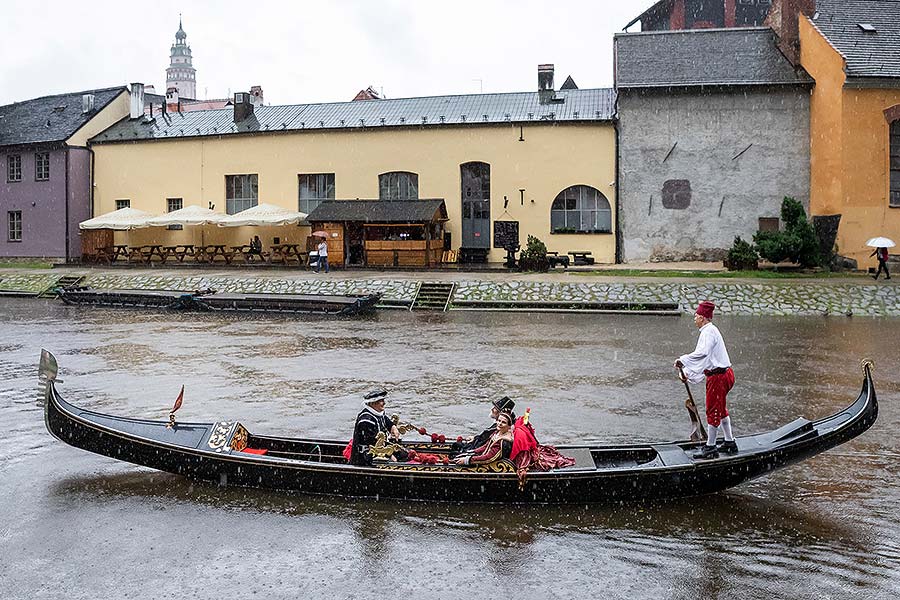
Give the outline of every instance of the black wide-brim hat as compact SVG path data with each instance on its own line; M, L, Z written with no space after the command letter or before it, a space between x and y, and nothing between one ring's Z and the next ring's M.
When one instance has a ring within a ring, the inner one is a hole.
M507 396L492 401L493 406L500 412L508 412L512 413L515 407L515 403L512 399Z

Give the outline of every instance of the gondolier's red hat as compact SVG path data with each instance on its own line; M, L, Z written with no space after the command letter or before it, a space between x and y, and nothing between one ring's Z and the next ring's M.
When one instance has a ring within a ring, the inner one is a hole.
M713 314L715 306L712 302L708 301L703 301L699 303L695 313L709 320L713 319Z

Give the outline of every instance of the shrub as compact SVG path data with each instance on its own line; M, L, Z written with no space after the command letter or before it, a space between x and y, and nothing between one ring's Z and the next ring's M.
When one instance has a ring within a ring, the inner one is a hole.
M743 240L739 236L735 238L733 246L729 251L724 265L731 271L740 270L757 270L759 256L752 244Z
M549 262L547 259L547 252L546 245L536 237L529 235L526 247L520 254L519 262L521 270L526 271L549 271Z
M790 197L785 197L782 204L781 217L785 225L784 231L761 231L756 233L753 238L760 256L773 263L788 261L799 263L802 267L812 267L821 265L821 260L818 240L812 223L807 220L806 214L801 203Z

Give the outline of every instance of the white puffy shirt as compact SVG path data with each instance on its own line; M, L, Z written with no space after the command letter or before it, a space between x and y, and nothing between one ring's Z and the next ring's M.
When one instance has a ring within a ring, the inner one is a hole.
M721 334L717 327L710 322L701 327L699 337L696 348L692 353L683 355L679 359L683 364L683 370L691 383L701 383L705 379L704 371L730 367L731 363Z

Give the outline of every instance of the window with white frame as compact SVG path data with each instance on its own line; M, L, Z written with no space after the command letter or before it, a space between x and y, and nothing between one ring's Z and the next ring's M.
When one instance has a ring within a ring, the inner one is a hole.
M600 191L592 187L584 185L577 185L564 189L554 200L551 207L551 233L611 233L611 208L608 200Z
M183 207L183 198L166 198L167 208L167 212L171 213L172 212L179 210ZM183 230L183 225L179 224L171 224L166 227L167 230Z
M116 199L115 204L116 210L119 210L125 208L130 208L130 199Z
M417 174L409 172L390 172L379 175L379 198L382 200L417 200L419 197L418 193L419 187Z
M47 152L39 152L34 155L35 181L48 181L50 178L50 154Z
M13 242L22 242L22 215L21 211L8 211L8 241Z
M303 213L308 214L319 205L322 201L335 199L335 173L321 173L319 174L302 174L298 175L299 187L299 197L298 210Z
M234 214L258 205L258 174L245 174L241 175L225 175L226 191L226 214Z
M7 155L7 182L20 182L22 179L22 164L21 155Z

